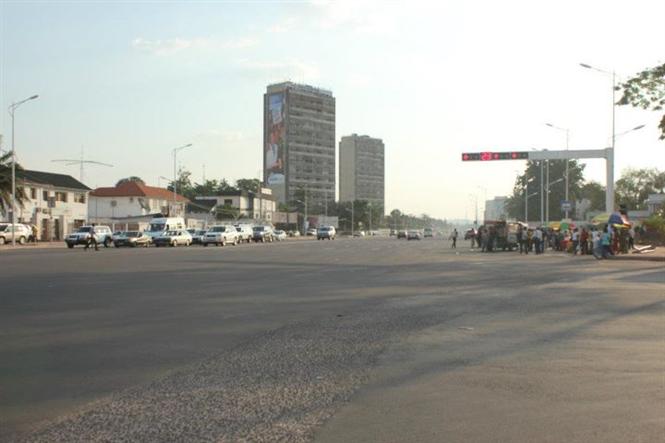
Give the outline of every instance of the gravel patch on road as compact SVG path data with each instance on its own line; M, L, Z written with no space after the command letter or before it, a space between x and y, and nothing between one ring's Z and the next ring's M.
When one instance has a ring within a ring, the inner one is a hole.
M70 442L123 441L159 442L168 441L310 441L315 430L362 385L367 382L371 368L375 365L380 354L397 338L444 320L441 310L395 301L347 315L333 314L329 318L284 327L264 334L230 351L191 365L144 386L124 391L92 404L76 414L42 426L24 440L32 442L66 441Z

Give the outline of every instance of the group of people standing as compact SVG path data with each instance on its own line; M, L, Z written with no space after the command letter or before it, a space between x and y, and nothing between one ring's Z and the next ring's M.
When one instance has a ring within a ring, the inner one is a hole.
M517 232L517 239L521 254L527 254L532 250L537 254L541 254L548 248L557 251L568 252L574 255L593 255L597 258L604 258L621 253L627 253L634 245L634 230L605 225L602 229L598 228L575 228L571 230L557 230L538 228L531 230L525 227Z

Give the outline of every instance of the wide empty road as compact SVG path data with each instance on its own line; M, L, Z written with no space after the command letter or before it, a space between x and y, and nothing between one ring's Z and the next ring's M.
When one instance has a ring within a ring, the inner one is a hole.
M253 441L396 442L487 441L591 442L664 441L665 425L665 270L662 263L606 261L552 254L540 256L470 251L466 242L455 252L443 240L413 241L373 238L318 242L301 240L274 244L215 248L103 249L99 252L67 249L0 251L0 441Z

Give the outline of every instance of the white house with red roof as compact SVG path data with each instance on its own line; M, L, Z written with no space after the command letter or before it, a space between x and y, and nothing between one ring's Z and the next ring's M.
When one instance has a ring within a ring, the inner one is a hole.
M88 213L90 221L94 223L109 223L114 220L149 217L159 214L175 217L184 217L186 204L189 200L183 196L163 188L149 186L140 182L128 181L114 187L101 187L90 192L88 203Z

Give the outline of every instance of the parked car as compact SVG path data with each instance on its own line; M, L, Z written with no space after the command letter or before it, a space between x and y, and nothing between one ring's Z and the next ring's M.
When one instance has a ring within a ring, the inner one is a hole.
M405 230L399 230L397 233L397 239L402 239L402 238L406 239L407 237L407 231Z
M361 231L357 231L353 232L353 237L364 237L366 235L364 231L360 230Z
M207 231L206 230L202 230L190 228L191 229L187 229L187 233L188 231L192 237L192 244L202 244L202 241L203 237Z
M238 234L239 240L241 242L245 242L250 243L252 239L253 234L252 225L242 224L240 225L236 225L235 227Z
M113 232L112 237L111 235L112 242L115 242L116 239L121 237L124 236L125 232L121 231L115 231L117 232Z
M32 230L29 226L22 224L15 223L13 226L11 223L2 223L0 226L0 245L11 242L13 235L15 242L22 245L32 238Z
M95 226L82 226L75 232L69 235L65 240L68 248L72 248L76 245L83 245L87 244L91 236L95 236L97 242L104 245L105 247L109 247L112 243L112 230L107 226L97 225Z
M287 236L286 232L282 230L275 230L274 232L274 236L275 240L280 241L286 240Z
M124 246L135 247L139 246L148 247L152 242L152 238L148 235L143 232L137 231L127 231L129 232L124 232L120 235L114 238L113 242L115 247L120 247Z
M299 237L301 235L299 231L295 230L291 230L293 231L288 231L288 233L287 233L289 237Z
M210 244L225 246L228 242L236 246L239 242L239 235L235 227L231 225L218 225L212 227L208 230L203 238L202 243L206 247Z
M309 228L306 232L306 236L316 236L317 234L317 229L315 228Z
M426 239L428 237L432 238L434 234L432 228L425 228L423 234L423 235Z
M422 238L422 234L420 230L409 230L407 234L407 240L421 240Z
M336 231L335 227L331 226L322 226L318 228L317 233L317 240L327 239L330 240L334 240L336 236Z
M192 237L184 228L179 230L174 230L168 231L156 237L152 238L152 240L156 247L163 246L169 246L174 247L179 245L183 245L188 246L192 243Z
M179 230L186 229L186 225L184 219L181 217L156 217L151 220L149 225L147 229L145 230L146 234L154 238L162 235L169 231Z
M253 227L253 236L252 238L254 242L272 242L274 238L273 230L271 226L266 225L257 226Z
M397 235L397 231L393 229L391 229L389 235L391 236L395 236Z

